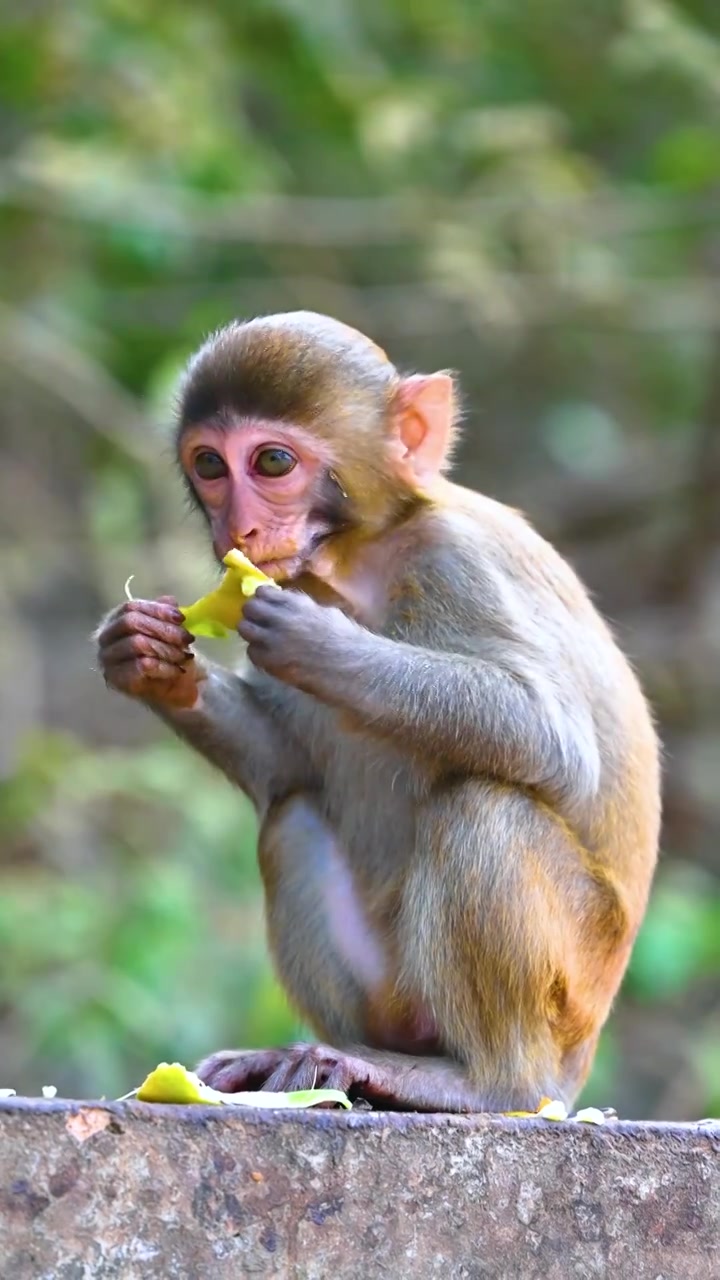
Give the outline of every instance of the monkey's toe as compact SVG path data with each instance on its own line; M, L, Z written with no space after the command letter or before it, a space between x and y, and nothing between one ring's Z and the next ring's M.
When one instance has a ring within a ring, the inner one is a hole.
M223 1050L209 1056L197 1066L196 1073L204 1083L217 1090L230 1093L258 1090L280 1065L284 1058L286 1050L280 1049L269 1049L267 1050Z
M317 1088L335 1088L346 1092L354 1082L351 1059L340 1051L322 1044L299 1043L287 1048L282 1060L262 1087L267 1091L287 1092Z
M215 1053L200 1063L196 1070L200 1078L213 1088L230 1093L258 1090L284 1093L315 1088L328 1088L343 1091L353 1100L357 1099L390 1101L391 1090L376 1068L362 1059L326 1045L299 1043L282 1049L256 1050L226 1050Z

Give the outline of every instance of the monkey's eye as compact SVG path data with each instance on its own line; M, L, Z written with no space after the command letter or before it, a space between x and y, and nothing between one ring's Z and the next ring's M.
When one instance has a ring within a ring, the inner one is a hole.
M193 463L195 471L200 479L210 481L225 477L228 473L227 466L219 454L210 450L203 450L195 455Z
M267 477L278 477L286 475L296 466L297 460L290 452L277 446L262 449L256 456L254 462L255 470L260 474Z

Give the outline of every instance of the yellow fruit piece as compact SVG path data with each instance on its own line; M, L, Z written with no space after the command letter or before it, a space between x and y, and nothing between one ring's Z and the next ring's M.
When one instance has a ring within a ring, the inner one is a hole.
M183 1104L194 1103L202 1103L221 1106L221 1097L215 1096L216 1092L204 1084L195 1073L189 1071L179 1063L170 1064L162 1062L146 1078L137 1091L136 1096L140 1101Z
M535 1111L518 1110L503 1112L503 1116L514 1118L535 1118L542 1114L548 1105L554 1105L551 1099L544 1095L540 1100Z
M557 1121L561 1122L567 1120L568 1116L568 1112L564 1103L560 1100L548 1101L537 1113L539 1118L551 1121Z
M241 551L233 549L227 553L223 560L227 570L217 588L191 605L180 609L183 615L185 628L193 635L217 638L222 638L236 631L242 616L245 600L254 594L260 585L276 585L273 580L256 567Z
M305 1108L330 1103L351 1109L351 1103L344 1093L336 1090L316 1089L286 1093L254 1091L250 1092L226 1093L215 1090L203 1083L195 1073L188 1070L180 1063L160 1063L146 1078L138 1090L126 1095L124 1100L133 1096L140 1101L169 1104L202 1104L259 1107L279 1109L290 1108Z
M606 1123L606 1118L602 1111L593 1107L589 1107L579 1110L573 1118L576 1121L583 1123L589 1123L601 1125Z

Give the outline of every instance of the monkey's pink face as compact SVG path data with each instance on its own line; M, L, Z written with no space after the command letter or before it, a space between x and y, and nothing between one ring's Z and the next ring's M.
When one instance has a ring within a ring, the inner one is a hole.
M208 424L186 428L180 442L180 463L209 521L215 553L220 560L231 548L239 548L271 577L287 579L298 575L322 541L342 524L342 491L332 477L332 459L319 440L298 426L244 419L229 427Z

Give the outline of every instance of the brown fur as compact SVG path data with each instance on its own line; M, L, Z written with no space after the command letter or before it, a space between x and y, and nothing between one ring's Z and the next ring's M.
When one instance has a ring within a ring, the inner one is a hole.
M343 1050L307 1049L267 1059L266 1088L320 1079L349 1086L380 1104L453 1109L535 1107L544 1094L572 1101L585 1079L645 909L657 853L660 808L658 743L637 679L571 569L517 512L450 483L441 473L415 487L394 467L389 450L405 383L369 341L332 321L300 314L233 327L212 339L191 364L182 397L183 424L210 413L233 427L243 415L295 422L329 442L359 527L338 535L327 551L332 570L321 580L311 571L276 602L279 650L251 641L255 661L235 675L207 665L192 710L144 694L176 732L223 769L253 799L260 821L259 858L266 892L270 944L288 994L321 1037ZM257 1056L223 1053L207 1061L201 1072L219 1087L241 1088L260 1073ZM263 612L261 596L249 610L261 637ZM308 596L340 603L346 615L314 605ZM456 424L448 420L446 449Z

